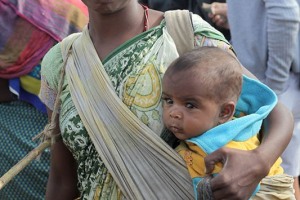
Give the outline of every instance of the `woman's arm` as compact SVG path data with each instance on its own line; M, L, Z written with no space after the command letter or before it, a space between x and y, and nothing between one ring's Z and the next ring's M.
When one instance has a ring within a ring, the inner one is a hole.
M51 147L51 155L50 172L47 185L46 196L46 200L59 200L74 199L79 197L79 193L77 189L77 180L76 163L70 151L67 149L62 140L55 142ZM55 128L54 134L60 134L59 126ZM48 108L48 116L50 120L52 112ZM58 125L58 119L56 123Z
M226 148L222 148L205 157L205 161L208 175L212 171L215 163L220 162L224 163L224 167L217 177L213 178L211 181L211 185L213 193L215 199L228 199L232 200L237 199L249 199L259 182L268 174L269 170L273 164L283 152L291 138L293 130L293 118L291 113L284 105L279 102L264 122L265 129L262 142L260 146L254 150L250 151L243 151L235 149ZM244 69L244 74L253 78L255 78L248 70Z

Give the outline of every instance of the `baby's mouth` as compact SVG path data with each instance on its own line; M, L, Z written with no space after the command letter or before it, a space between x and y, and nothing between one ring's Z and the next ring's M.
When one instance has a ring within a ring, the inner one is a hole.
M176 126L170 126L169 129L171 132L176 133L180 132L183 130L181 129Z

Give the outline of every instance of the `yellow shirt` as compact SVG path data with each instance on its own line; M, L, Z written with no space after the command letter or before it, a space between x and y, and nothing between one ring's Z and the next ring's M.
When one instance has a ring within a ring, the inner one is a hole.
M185 161L187 165L188 170L192 178L199 177L203 177L206 175L205 172L205 166L204 159L207 155L200 147L193 143L189 142L181 142L179 146L175 149L182 157ZM225 145L226 147L243 150L252 150L258 147L260 143L256 135L253 137L243 142L238 142L232 141ZM278 158L271 168L268 175L269 176L280 174L283 174L283 169L280 165L282 161L281 158ZM217 163L214 168L213 173L218 173L221 171L222 167L222 163Z

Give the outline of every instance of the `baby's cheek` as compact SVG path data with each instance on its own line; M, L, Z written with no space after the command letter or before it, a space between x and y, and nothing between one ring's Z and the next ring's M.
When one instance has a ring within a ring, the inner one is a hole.
M169 118L166 110L164 108L163 110L163 115L162 116L163 124L166 125L166 124L169 120Z

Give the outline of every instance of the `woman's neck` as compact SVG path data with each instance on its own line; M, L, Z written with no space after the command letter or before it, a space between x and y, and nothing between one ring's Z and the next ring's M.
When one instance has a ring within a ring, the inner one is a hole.
M117 38L122 38L127 35L135 35L140 33L143 31L144 23L144 9L139 4L135 3L132 5L130 4L121 10L114 13L108 14L102 14L96 13L92 11L90 14L89 29L91 37L96 40L99 37L105 40L112 38L115 40Z
M100 59L104 59L110 52L128 40L136 36L144 31L145 23L145 11L143 7L139 4L135 2L130 4L121 10L111 14L102 14L91 12L90 13L89 32L95 48L98 54ZM148 28L158 25L163 17L163 13L154 10L150 10L149 15Z

